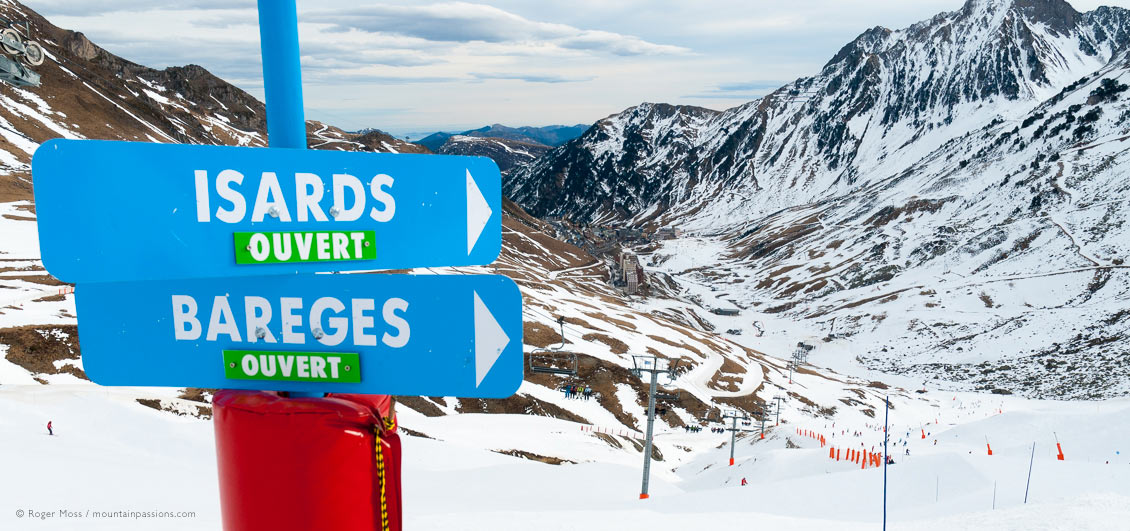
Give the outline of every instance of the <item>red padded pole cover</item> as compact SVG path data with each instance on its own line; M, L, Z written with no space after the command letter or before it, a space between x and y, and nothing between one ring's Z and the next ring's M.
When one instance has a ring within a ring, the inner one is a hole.
M380 435L384 468L387 529L382 521L380 483L376 456L378 427L382 427L379 405L371 400L354 402L353 397L310 398L284 398L269 392L221 390L214 397L213 410L223 523L225 531L302 531L320 529L347 531L400 530L399 441L392 429ZM383 412L391 413L388 401Z
M375 528L384 531L401 531L402 525L401 455L402 451L401 443L398 433L395 413L392 397L388 395L330 394L326 396L344 400L368 407L375 415L384 420L380 436L385 478L384 486L385 490L384 496L386 523L387 527L379 527ZM381 494L379 490L375 494L379 501ZM375 483L375 489L379 489L379 485Z

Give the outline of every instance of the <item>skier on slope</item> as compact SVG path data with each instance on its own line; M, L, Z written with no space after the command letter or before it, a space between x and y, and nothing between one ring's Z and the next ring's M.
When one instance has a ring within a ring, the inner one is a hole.
M47 429L50 435L54 436L53 435L52 421L48 420L50 421L47 424Z

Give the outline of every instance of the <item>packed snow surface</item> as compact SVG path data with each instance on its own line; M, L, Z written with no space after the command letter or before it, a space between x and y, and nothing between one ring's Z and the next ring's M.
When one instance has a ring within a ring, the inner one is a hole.
M876 421L841 422L836 419L785 418L761 440L749 435L738 440L735 466L728 466L728 435L668 429L655 436L667 459L654 462L649 500L639 500L640 462L615 452L573 422L519 415L459 415L428 418L402 407L400 424L434 439L403 435L406 529L573 529L581 523L592 529L684 529L705 526L767 526L774 529L874 529L881 518L883 470L828 458L828 448L879 449L883 440ZM1130 456L1127 452L1129 400L1066 403L935 392L897 402L891 412L893 464L887 469L890 529L1121 529L1130 514ZM7 480L0 483L0 526L10 529L219 529L219 504L211 423L159 412L136 403L132 397L155 389L106 389L87 384L43 385L0 385L0 453ZM194 511L193 518L151 520L17 519L15 510L56 511L60 509ZM578 463L556 466L495 453L516 448L539 454L561 454ZM1023 504L1032 442L1036 450L1027 504ZM829 445L823 449L815 439L797 435L798 428L822 434ZM1057 461L1056 435L1067 458ZM46 434L46 421L53 420L54 436ZM994 453L986 456L986 438Z

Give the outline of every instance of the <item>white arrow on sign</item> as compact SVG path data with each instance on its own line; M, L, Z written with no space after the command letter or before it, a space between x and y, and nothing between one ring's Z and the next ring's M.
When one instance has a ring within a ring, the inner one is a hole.
M473 292L474 298L475 359L476 373L476 388L480 385L510 341L510 339L495 319L476 292Z
M492 210L468 170L466 170L467 196L467 252L469 256L492 214Z

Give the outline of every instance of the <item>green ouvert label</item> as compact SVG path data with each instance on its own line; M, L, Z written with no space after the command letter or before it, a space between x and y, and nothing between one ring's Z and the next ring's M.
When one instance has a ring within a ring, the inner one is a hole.
M233 232L236 264L258 264L300 262L324 262L362 260L372 260L376 258L375 231L310 231L288 232Z
M358 353L295 352L269 351L223 350L225 377L229 379L307 382L360 383L361 379Z

